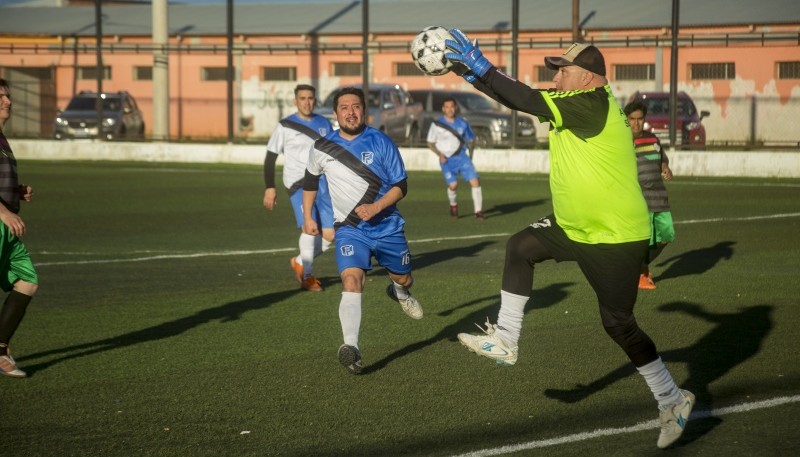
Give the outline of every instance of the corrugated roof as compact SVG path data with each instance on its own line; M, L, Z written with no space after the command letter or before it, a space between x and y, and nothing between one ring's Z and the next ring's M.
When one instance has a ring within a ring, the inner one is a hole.
M511 25L512 0L407 0L394 2L370 2L370 31L378 33L413 33L429 25L456 26L468 31L509 30ZM343 1L335 3L299 4L288 1L280 4L243 4L234 6L234 30L237 35L347 34L360 33L362 20L361 1ZM797 24L800 31L800 0L693 0L680 3L680 25L685 26L700 26ZM68 7L50 7L0 8L0 35L94 35L94 6L72 6ZM662 27L670 27L672 2L665 0L581 0L580 14L585 30L599 30ZM168 9L170 35L226 35L226 4L177 5L173 4ZM520 29L525 30L571 30L572 1L520 0ZM103 35L151 35L152 10L150 5L103 6Z

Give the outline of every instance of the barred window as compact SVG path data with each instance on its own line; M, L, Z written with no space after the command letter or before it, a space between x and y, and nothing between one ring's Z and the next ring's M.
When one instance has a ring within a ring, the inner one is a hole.
M557 71L546 67L547 66L534 66L534 74L536 74L536 81L541 82L548 82L552 81L555 76Z
M263 67L261 72L263 81L297 81L297 67Z
M614 80L626 80L630 81L639 80L655 80L655 64L619 64L614 66Z
M333 76L360 76L362 69L362 64L359 62L333 62L332 65L333 70L332 72Z
M77 69L78 74L76 79L83 80L97 80L97 66L82 66ZM111 80L111 66L103 66L103 80Z
M201 70L201 81L227 81L227 67L203 67Z
M800 79L800 61L794 61L792 62L778 62L778 79Z
M133 79L140 81L152 81L153 77L153 66L133 66Z
M414 63L408 62L396 62L394 65L394 76L424 76L424 74L418 69Z
M708 80L731 79L735 79L735 63L702 63L698 64L690 64L690 80Z

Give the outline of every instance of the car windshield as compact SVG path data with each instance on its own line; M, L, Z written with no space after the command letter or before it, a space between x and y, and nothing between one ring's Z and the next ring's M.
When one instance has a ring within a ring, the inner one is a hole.
M641 99L646 106L648 115L669 115L669 99L664 97L648 97L648 98ZM678 98L678 116L691 116L695 114L696 108L692 102L683 98Z
M490 111L498 109L493 103L481 95L475 94L453 94L453 98L457 100L459 104L469 111Z
M70 111L86 111L95 110L95 98L87 97L76 97L71 100L66 109ZM107 98L103 100L103 109L109 111L115 111L119 110L120 100L115 98Z

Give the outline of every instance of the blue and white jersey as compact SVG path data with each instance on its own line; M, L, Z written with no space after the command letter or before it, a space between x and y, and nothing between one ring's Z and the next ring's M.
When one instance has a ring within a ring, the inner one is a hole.
M316 141L310 153L307 168L312 175L325 175L333 204L335 227L346 225L359 228L370 236L379 237L395 233L402 229L405 222L394 204L367 222L362 221L353 211L357 206L367 203L372 203L384 196L393 185L407 179L404 163L397 147L383 132L368 126L361 134L351 141L341 138L339 129Z
M284 155L283 172L283 183L286 188L292 190L299 190L304 176L309 153L316 139L323 137L333 130L331 125L326 117L316 114L312 114L312 120L305 120L295 113L283 119L277 124L267 145L267 151Z
M452 123L447 120L445 116L442 116L432 122L427 135L427 142L435 145L437 149L447 157L466 152L466 144L474 139L475 135L468 122L460 116L456 116Z

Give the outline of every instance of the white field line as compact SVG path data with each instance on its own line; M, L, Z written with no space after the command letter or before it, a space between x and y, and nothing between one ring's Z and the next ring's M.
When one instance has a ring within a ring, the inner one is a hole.
M588 432L583 432L545 440L536 440L514 445L509 445L461 454L454 457L478 457L495 456L539 448L549 447L564 444L575 443L601 437L632 433L659 428L659 420L653 420L626 427L601 429ZM696 420L700 418L715 417L731 414L776 407L782 405L800 402L800 395L785 397L778 397L773 399L756 402L744 403L737 405L710 410L692 412L690 419Z
M293 251L297 248L275 248L277 249L254 250L241 250L210 252L202 252L179 254L165 254L128 258L60 261L46 262L35 262L36 267L47 266L102 264L134 262L140 262L170 259L191 259L203 257L244 255L267 254ZM798 217L800 213L785 213L778 214L732 218L716 218L678 221L674 221L674 225L722 222L729 222ZM464 236L443 237L409 240L409 243L422 243L502 237L512 235L509 233L495 233ZM77 253L51 252L47 251L40 254L55 255L98 255L95 253Z

